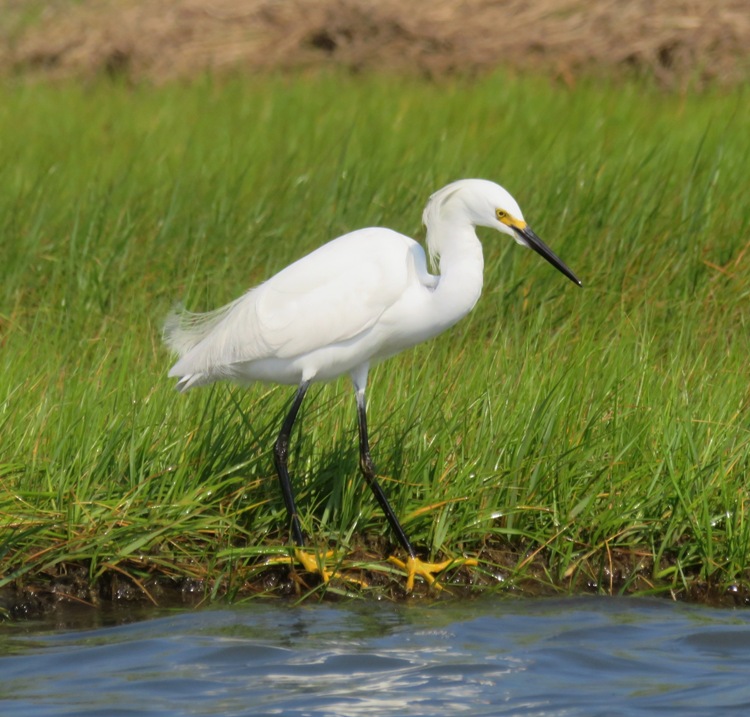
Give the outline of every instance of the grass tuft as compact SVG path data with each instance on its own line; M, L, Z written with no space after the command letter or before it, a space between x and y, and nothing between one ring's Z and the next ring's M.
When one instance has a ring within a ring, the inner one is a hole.
M296 78L254 78L161 87L8 85L0 88L0 436L0 586L52 591L92 602L130 585L156 602L165 581L211 598L292 592L299 587L284 569L265 566L264 556L288 554L285 518L269 451L291 394L283 388L220 386L178 397L165 375L170 359L160 342L161 320L176 300L196 310L215 308L340 232L380 224L420 237L420 211L431 191L461 176L497 179L517 197L529 222L585 281L580 292L532 254L486 233L485 293L474 312L448 334L379 366L372 374L369 406L373 453L387 491L410 536L430 557L478 556L481 566L456 573L479 589L658 593L693 598L747 597L749 582L748 472L750 464L749 382L750 210L745 194L750 128L741 90L682 97L662 95L642 85L554 87L542 80L498 74L480 81L427 84L414 80L322 74ZM395 573L384 561L394 545L386 524L358 475L354 403L346 380L313 389L293 441L291 462L303 526L320 548L334 547L343 569L367 574L374 590L389 590Z

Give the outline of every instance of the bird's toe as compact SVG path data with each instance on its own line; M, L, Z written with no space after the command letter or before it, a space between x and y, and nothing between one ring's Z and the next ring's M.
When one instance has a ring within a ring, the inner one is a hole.
M406 588L406 592L409 593L413 590L415 577L418 576L425 580L428 585L439 590L443 589L439 582L436 580L435 575L440 573L451 567L463 565L473 566L477 565L477 561L473 559L460 558L456 559L451 559L437 563L425 562L416 557L409 557L405 562L391 555L389 562L405 572L407 576Z

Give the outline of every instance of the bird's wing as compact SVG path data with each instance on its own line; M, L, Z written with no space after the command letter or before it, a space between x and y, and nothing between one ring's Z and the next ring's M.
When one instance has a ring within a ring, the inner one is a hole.
M407 286L409 278L409 250L412 240L386 229L364 229L344 236L327 244L287 268L259 287L255 305L259 334L270 355L288 359L322 347L351 340L374 325L385 310L401 297Z
M419 281L426 272L424 253L420 246L409 238L387 229L373 228L359 230L335 239L294 263L227 306L208 314L183 314L168 321L165 333L169 345L182 355L169 374L176 377L200 372L212 373L222 366L272 357L291 358L327 346L351 340L374 325L383 312L400 298L412 282Z

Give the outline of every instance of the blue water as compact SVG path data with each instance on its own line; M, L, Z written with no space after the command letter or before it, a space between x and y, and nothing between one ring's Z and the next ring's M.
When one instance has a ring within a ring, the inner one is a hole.
M0 624L0 716L31 717L58 715L342 715L430 715L533 715L537 716L750 715L750 611L721 610L641 599L576 598L572 599L485 600L403 605L380 603L305 604L259 603L226 609L130 615L130 624L88 626L93 618L79 615L74 628L40 623ZM120 619L99 614L93 617L100 623Z

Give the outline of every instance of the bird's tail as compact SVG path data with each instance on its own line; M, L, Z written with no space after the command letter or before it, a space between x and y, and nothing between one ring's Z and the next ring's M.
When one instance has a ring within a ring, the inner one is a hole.
M184 392L192 388L210 383L214 380L203 373L196 373L194 374L188 374L181 377L175 387L180 392Z
M166 318L163 328L163 339L166 345L179 356L180 360L171 368L168 375L179 378L176 388L181 391L197 386L212 382L215 378L199 368L200 361L195 361L196 355L188 356L216 327L232 308L233 302L214 311L203 313L188 312L182 305L176 305ZM197 354L204 353L199 348Z

